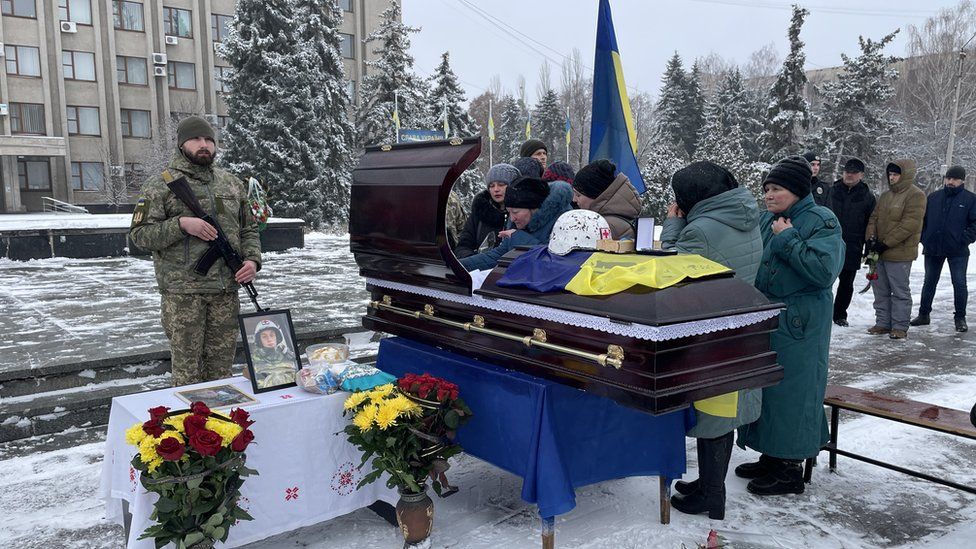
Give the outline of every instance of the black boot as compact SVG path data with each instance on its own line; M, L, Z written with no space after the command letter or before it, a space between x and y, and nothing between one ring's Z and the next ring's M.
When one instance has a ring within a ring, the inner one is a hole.
M803 475L801 461L791 460L778 460L781 466L762 477L750 481L747 486L748 492L758 495L771 495L802 494L804 489Z
M779 465L779 461L774 458L771 458L763 454L760 457L758 462L747 463L737 466L734 471L735 475L741 478L748 479L756 479L768 474L771 470Z
M678 480L674 485L674 489L678 494L685 495L689 495L699 490L700 486L700 479L696 479L688 482Z
M924 315L920 314L911 320L909 324L912 326L921 326L930 324L930 315Z
M699 489L691 494L685 496L677 495L671 498L672 506L680 512L688 514L699 514L707 512L710 519L720 520L724 519L725 509L725 477L727 473L729 460L733 443L733 432L723 436L711 439L698 439L699 467L700 478L697 482Z
M955 330L960 333L968 331L968 326L965 318L961 318L957 317L955 320Z

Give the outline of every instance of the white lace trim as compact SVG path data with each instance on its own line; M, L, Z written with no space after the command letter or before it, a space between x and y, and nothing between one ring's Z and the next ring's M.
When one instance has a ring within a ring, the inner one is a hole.
M478 295L468 296L378 279L366 278L367 283L376 286L486 309L565 324L648 341L665 341L701 335L726 330L731 330L755 324L777 316L781 310L775 309L713 318L658 327L634 323L632 324L614 322L604 317L502 299L487 299Z

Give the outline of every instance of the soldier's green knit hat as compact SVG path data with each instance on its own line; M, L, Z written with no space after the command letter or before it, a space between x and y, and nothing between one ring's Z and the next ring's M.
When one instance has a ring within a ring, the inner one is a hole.
M191 115L180 121L177 130L177 144L180 148L188 140L197 137L202 137L209 138L216 143L215 134L214 129L207 120L200 116L196 115Z

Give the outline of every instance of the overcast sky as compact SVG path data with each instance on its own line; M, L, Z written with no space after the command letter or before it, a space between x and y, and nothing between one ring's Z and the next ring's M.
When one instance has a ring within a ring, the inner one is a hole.
M444 51L451 51L451 64L471 98L487 89L491 76L498 74L509 93L515 90L519 73L526 77L526 96L535 103L539 67L549 56L554 86L558 86L560 69L554 62L578 47L588 68L593 65L598 0L403 0L403 22L423 30L411 36L411 49L419 75L432 75ZM714 52L743 65L751 53L772 42L782 58L788 51L786 32L791 15L790 0L610 0L627 86L657 95L661 76L668 59L676 49L689 68L694 59ZM858 54L858 35L878 39L896 28L903 29L888 51L896 56L904 54L906 27L912 24L919 25L940 9L957 5L959 1L939 0L822 0L803 4L810 11L800 35L806 44L807 70L841 65L840 53Z

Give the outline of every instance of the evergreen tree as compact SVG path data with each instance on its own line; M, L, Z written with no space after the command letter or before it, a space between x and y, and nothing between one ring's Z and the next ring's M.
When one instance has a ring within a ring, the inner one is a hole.
M735 125L739 127L742 139L740 143L747 160L756 161L760 154L759 140L763 127L762 119L764 112L764 101L760 92L745 89L740 71L737 66L727 74L720 87L716 96L722 124L728 127Z
M669 61L662 79L662 88L656 108L657 112L657 136L660 141L683 147L683 136L684 108L686 104L685 94L688 88L686 75L679 55L676 51Z
M532 116L532 129L533 137L540 139L548 147L550 162L557 160L566 160L565 141L565 114L560 104L556 91L551 88L547 88L536 105Z
M800 127L807 128L809 124L809 109L803 93L807 80L804 70L805 56L803 50L804 44L799 37L800 30L809 11L794 4L792 18L788 33L790 44L790 53L784 61L782 68L771 90L769 107L766 114L767 123L762 136L763 154L767 160L775 161L789 154L798 152Z
M495 113L501 113L501 122L500 126L496 123L496 163L503 162L509 162L518 157L521 144L525 141L525 127L527 119L527 111L522 101L512 96L505 96Z
M447 117L451 136L469 137L478 134L477 125L462 106L466 99L458 80L449 63L449 52L443 52L441 62L432 78L431 85L432 89L429 100L432 115L439 123L435 129L442 129L445 108L446 104Z
M641 173L648 190L641 195L642 209L641 216L653 217L658 225L662 225L666 217L667 208L674 200L674 195L670 184L672 175L687 164L683 150L679 150L675 145L665 140L657 139L651 146L647 156L648 162L641 167Z
M681 141L689 157L693 157L697 146L697 142L700 131L704 123L704 97L701 89L700 78L700 70L697 61L693 66L690 74L686 78L686 88L683 99L682 112Z
M825 83L817 89L823 97L823 125L820 136L829 146L830 150L838 151L838 155L857 156L870 165L883 163L884 147L895 126L889 102L895 93L893 85L898 74L890 66L897 58L883 54L882 50L894 39L898 31L897 30L876 41L859 37L860 55L853 59L842 53L844 71L837 80Z
M745 175L747 163L744 152L741 145L742 137L738 124L731 122L723 111L723 106L717 100L708 103L705 110L705 121L699 134L698 143L694 159L709 161L728 169L738 180Z
M225 133L227 145L224 160L231 170L243 176L253 176L267 185L273 208L278 215L304 218L313 228L343 223L348 215L349 165L352 128L346 117L349 100L345 91L343 66L339 52L341 13L332 1L324 0L239 0L231 34L223 43L223 53L234 69L228 81L232 91L227 98L230 121Z
M377 46L372 52L377 56L376 60L367 62L367 76L363 79L356 125L358 138L361 145L395 141L395 125L393 119L395 96L400 124L402 128L435 128L431 118L426 81L418 77L413 71L414 59L408 52L410 46L409 35L420 30L401 23L402 8L398 0L392 0L389 7L380 15L381 23L366 40L367 44L373 43Z

